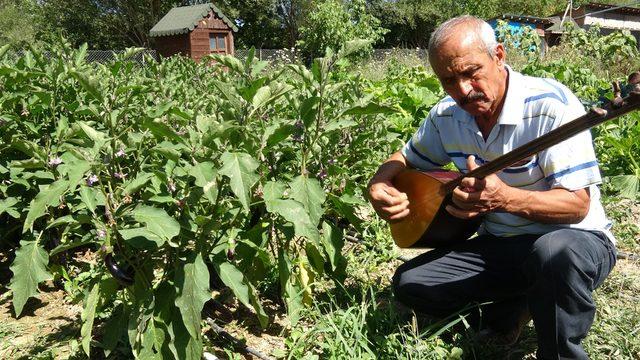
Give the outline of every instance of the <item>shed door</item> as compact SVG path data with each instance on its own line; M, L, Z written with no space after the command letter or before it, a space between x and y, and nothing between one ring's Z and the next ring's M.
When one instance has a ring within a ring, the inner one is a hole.
M211 53L227 53L226 34L224 33L210 33L209 36L209 41L210 49Z

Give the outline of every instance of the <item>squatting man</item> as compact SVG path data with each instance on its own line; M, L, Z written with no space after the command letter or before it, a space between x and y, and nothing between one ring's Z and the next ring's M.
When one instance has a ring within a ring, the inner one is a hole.
M601 180L590 133L586 131L484 179L465 178L452 195L452 203L445 208L451 215L465 219L484 216L477 237L427 252L400 266L393 277L393 290L398 301L419 313L437 317L444 317L474 303L490 303L481 307L482 335L508 343L514 343L524 325L533 319L538 341L537 359L588 359L581 345L593 322L595 309L592 293L604 280L614 266L616 257L615 242L601 204L598 186ZM524 76L507 66L505 47L497 42L492 27L476 17L462 16L445 22L433 32L429 44L429 62L448 96L434 106L413 137L381 166L368 185L370 200L378 215L389 222L402 220L409 212L407 195L393 187L392 180L403 168L436 169L451 162L463 173L531 141L543 134L584 114L584 107L568 88L553 80Z

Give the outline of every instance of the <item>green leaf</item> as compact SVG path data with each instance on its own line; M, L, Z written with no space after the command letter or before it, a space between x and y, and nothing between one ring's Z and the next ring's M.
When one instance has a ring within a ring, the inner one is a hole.
M240 60L233 56L229 55L213 55L212 58L223 65L236 72L242 75L245 71L244 64Z
M230 288L238 299L247 307L254 310L258 316L259 321L262 327L265 328L268 322L268 317L259 301L254 288L249 283L242 272L232 264L227 262L224 262L220 264L215 264L217 272L224 284Z
M369 102L365 104L357 104L346 110L340 116L351 115L362 115L385 114L390 114L399 112L399 109L395 107L387 105L383 105L372 102Z
M143 127L151 131L154 136L159 139L167 138L175 143L184 143L185 139L176 133L171 127L164 123L160 119L154 120L150 119L142 123Z
M69 181L62 179L60 179L50 185L38 193L30 205L28 214L27 215L23 227L23 233L32 227L35 220L45 214L46 208L48 206L57 206L60 202L60 198L67 190L69 186Z
M610 178L611 183L620 196L631 199L638 199L640 196L640 177L636 175L618 175Z
M252 103L252 104L255 110L266 104L269 100L271 96L271 90L269 86L263 86L257 90L255 95L253 96Z
M313 122L316 118L317 112L317 105L321 99L315 95L304 100L300 105L300 117L304 124L306 128L310 127Z
M153 176L153 173L143 173L138 174L135 178L126 183L124 187L123 194L128 195L133 194L141 189L150 181Z
M291 198L303 204L304 207L307 211L312 224L317 226L324 212L323 205L326 198L325 192L317 179L313 179L303 175L300 175L293 180L290 184L291 192Z
M221 92L221 94L224 98L228 100L229 104L237 111L241 110L243 106L243 100L237 92L235 88L228 84L221 81L215 80L211 83Z
M39 245L37 240L22 240L20 243L20 248L16 251L14 260L10 268L13 274L9 287L13 292L13 304L16 316L20 315L27 300L37 294L38 290L38 283L52 279L52 275L48 272L47 267L49 259L46 251Z
M209 292L209 272L200 253L195 254L191 253L188 257L186 263L176 269L176 275L175 282L178 292L175 302L175 304L179 309L188 332L193 339L200 339L201 335L200 333L201 313L205 302L212 298Z
M311 242L307 242L305 245L305 252L307 259L309 263L313 269L318 275L322 275L324 271L324 265L325 263L324 258L318 248L315 244Z
M276 199L280 199L283 197L286 190L286 185L279 181L267 181L263 188L263 197L266 202L271 201Z
M89 210L95 215L96 205L97 207L96 195L97 191L95 188L84 185L80 187L80 196L82 201Z
M265 203L268 211L280 215L286 220L293 223L295 232L296 235L305 237L315 242L319 241L319 233L316 225L312 222L308 213L302 204L296 200L288 199L284 200L280 199L275 199L268 201L265 198Z
M111 352L113 352L121 339L127 326L128 314L122 304L118 304L113 311L111 316L104 327L104 333L101 340L101 346L104 350L106 358Z
M180 230L180 224L172 217L167 214L165 210L145 205L141 205L134 209L132 213L135 220L146 225L146 229L166 241L170 240L179 234Z
M344 237L343 230L339 228L324 222L322 226L323 230L321 242L325 252L326 253L333 271L337 270L340 263L343 263L342 249L344 245Z
M332 131L336 130L340 130L358 125L358 123L352 120L346 119L341 119L333 121L332 121L328 123L325 127L325 134Z
M92 332L96 311L97 306L99 298L100 282L97 282L92 288L85 298L84 303L84 307L83 311L81 315L82 324L81 331L81 341L82 347L87 356L90 356L90 344L92 337Z
M206 198L213 204L215 203L218 195L217 178L217 173L215 169L215 164L211 162L204 162L193 166L190 173L196 180L195 182L197 186L202 187L204 193Z
M82 121L77 121L79 122L76 122L80 127L87 137L97 144L102 144L107 141L106 140L106 136L102 133L96 130L92 127L86 123Z
M11 43L7 43L9 44L6 44L1 47L0 48L0 59L2 59L7 52L11 47Z
M291 276L293 271L291 263L288 257L284 252L280 252L278 258L278 266L281 288L281 293L286 305L289 320L294 327L299 320L301 312L304 307L302 293L303 291L295 281L295 277Z
M202 339L194 339L186 329L181 312L177 310L172 312L171 326L168 327L168 332L174 343L169 345L169 346L173 355L176 359L187 360L201 360L203 351Z
M0 216L3 213L13 209L13 205L17 204L19 202L17 198L9 197L11 198L4 199L0 199Z
M127 243L136 248L140 249L149 250L153 250L162 246L167 241L159 236L152 232L147 230L147 228L131 228L129 229L119 229L118 232Z
M340 215L347 219L358 231L363 231L362 226L363 221L357 214L357 207L362 206L368 205L360 199L352 195L348 194L343 194L342 196L338 197L330 193L330 199L333 205L332 210L336 212Z
M91 169L90 163L83 159L81 159L75 156L70 152L65 152L61 157L63 163L58 166L58 171L62 174L67 175L70 185L70 190L73 192L77 186L81 183L83 178L87 172Z
M72 75L89 94L101 102L103 100L103 96L99 87L98 81L91 77L86 75L86 74L75 71L68 72Z
M238 198L247 212L248 212L251 195L251 190L254 184L258 181L259 177L255 170L258 168L259 164L255 159L248 154L244 153L233 153L225 152L221 157L224 166L220 169L220 174L229 177L231 189Z
M75 61L75 66L78 67L82 65L84 63L87 51L88 45L87 43L83 43L78 49L76 52Z
M271 147L280 143L286 139L292 134L294 133L296 129L294 125L278 123L276 123L268 126L263 134L262 141L267 147Z
M76 223L78 223L74 216L72 215L67 215L55 219L55 220L51 222L47 225L46 229L50 229L55 227L68 225Z

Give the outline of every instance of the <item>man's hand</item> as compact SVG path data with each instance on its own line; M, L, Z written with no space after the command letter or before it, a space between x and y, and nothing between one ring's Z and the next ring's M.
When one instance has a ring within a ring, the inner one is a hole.
M461 182L460 186L453 191L452 197L452 201L455 206L449 205L445 209L453 216L464 219L468 219L489 212L504 209L509 201L509 193L510 187L500 180L497 175L493 174L482 179L478 179L470 177L464 178ZM473 156L467 157L467 168L470 171L478 167Z
M380 217L387 221L391 222L400 220L409 214L409 202L406 193L403 193L396 189L390 181L376 181L374 178L369 185L369 199L374 209Z

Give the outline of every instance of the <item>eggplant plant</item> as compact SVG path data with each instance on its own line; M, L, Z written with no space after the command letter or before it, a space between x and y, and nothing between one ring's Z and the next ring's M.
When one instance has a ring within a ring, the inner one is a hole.
M10 286L16 317L23 312L27 300L37 294L39 284L50 279L69 279L73 271L68 264L52 264L51 259L88 249L96 261L81 283L83 306L80 344L88 356L94 346L108 354L124 342L136 358L200 359L202 355L202 310L211 297L210 284L218 278L242 304L252 310L262 326L268 326L269 316L262 305L259 283L274 281L293 325L301 318L301 310L312 303L317 279L344 280L345 259L342 254L344 231L364 231L366 223L361 210L365 205L362 188L381 159L400 143L386 127L382 117L398 112L400 108L380 103L364 90L364 81L356 76L336 76L336 68L344 57L366 43L354 41L339 52L314 61L310 69L292 65L274 69L256 59L252 50L244 62L231 56L214 56L199 64L179 57L137 64L129 60L139 50L131 49L109 64L86 63L86 46L74 50L62 42L45 53L32 48L16 58L8 55L5 47L0 55L0 245L16 249ZM106 313L111 314L105 324L100 318ZM101 337L93 330L101 323Z

